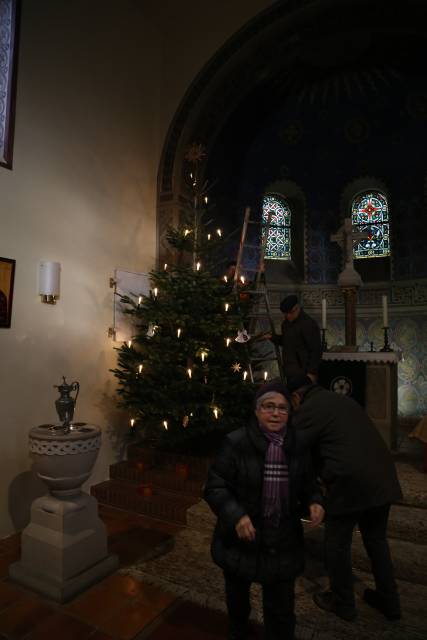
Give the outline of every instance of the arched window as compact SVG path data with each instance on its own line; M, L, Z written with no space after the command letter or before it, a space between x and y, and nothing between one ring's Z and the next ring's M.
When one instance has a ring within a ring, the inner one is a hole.
M268 232L265 254L265 259L282 260L291 260L291 211L284 199L274 195L266 195L263 200L262 217L263 226L262 231L262 238L265 239L266 227L270 214L270 224Z
M389 228L389 221L388 204L385 195L377 191L366 191L359 194L353 199L352 206L352 224L355 231L358 231L366 234L366 238L354 241L353 248L354 259L386 257L390 255Z

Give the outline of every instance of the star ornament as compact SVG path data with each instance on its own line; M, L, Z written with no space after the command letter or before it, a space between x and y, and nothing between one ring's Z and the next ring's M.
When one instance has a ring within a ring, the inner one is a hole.
M231 368L233 372L238 373L242 370L242 367L240 363L238 362L236 362L232 364Z

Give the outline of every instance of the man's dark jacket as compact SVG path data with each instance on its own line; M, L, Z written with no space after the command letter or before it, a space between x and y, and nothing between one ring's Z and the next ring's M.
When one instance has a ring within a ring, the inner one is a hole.
M282 322L281 335L276 335L272 337L273 342L282 348L283 365L285 375L289 378L297 377L308 373L317 374L321 360L322 352L319 326L302 308L297 318L292 322L285 320Z
M326 487L325 506L327 514L336 515L362 510L395 502L401 498L401 491L392 457L376 427L361 406L351 398L328 391L314 384L308 390L299 409L293 413L293 425L295 429L298 451L306 451L311 449L316 469Z
M303 533L300 518L307 510L309 504L316 502L322 504L323 500L314 479L309 457L295 455L295 441L292 429L288 428L283 444L289 467L289 508L283 505L283 513L279 527L267 526L262 516L262 496L264 463L268 443L255 421L247 427L239 429L225 437L222 449L210 469L203 496L218 517L211 548L214 562L234 576L253 581L264 583L293 578L302 572L304 564ZM243 515L249 516L256 531L256 538L254 542L240 541L234 527Z

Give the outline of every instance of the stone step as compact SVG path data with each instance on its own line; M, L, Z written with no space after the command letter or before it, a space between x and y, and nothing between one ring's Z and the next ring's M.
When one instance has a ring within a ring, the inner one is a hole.
M178 493L170 492L154 486L151 487L152 495L141 495L141 493L147 489L134 483L128 483L121 481L109 480L91 487L91 494L102 504L113 506L124 510L142 514L153 518L181 524L186 524L186 513L188 508L194 503L196 499L190 496L183 496Z
M110 466L110 478L116 481L123 481L130 484L151 484L156 488L198 498L201 496L203 484L205 479L204 476L195 477L192 469L182 463L177 463L174 468L165 466L161 467L150 468L147 463L136 458L128 461L120 462Z
M137 443L128 445L127 452L128 461L138 460L146 463L152 467L167 467L174 468L178 464L188 464L192 477L206 477L209 467L213 460L213 457L195 456L166 451L162 451L140 444Z

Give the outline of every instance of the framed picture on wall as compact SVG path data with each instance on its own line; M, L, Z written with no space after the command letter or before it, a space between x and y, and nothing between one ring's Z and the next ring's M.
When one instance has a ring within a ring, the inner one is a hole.
M11 324L14 277L16 260L0 257L0 328L10 328Z
M18 38L18 28L20 0L0 0L0 123L0 166L12 169L12 158L16 90L17 74Z

